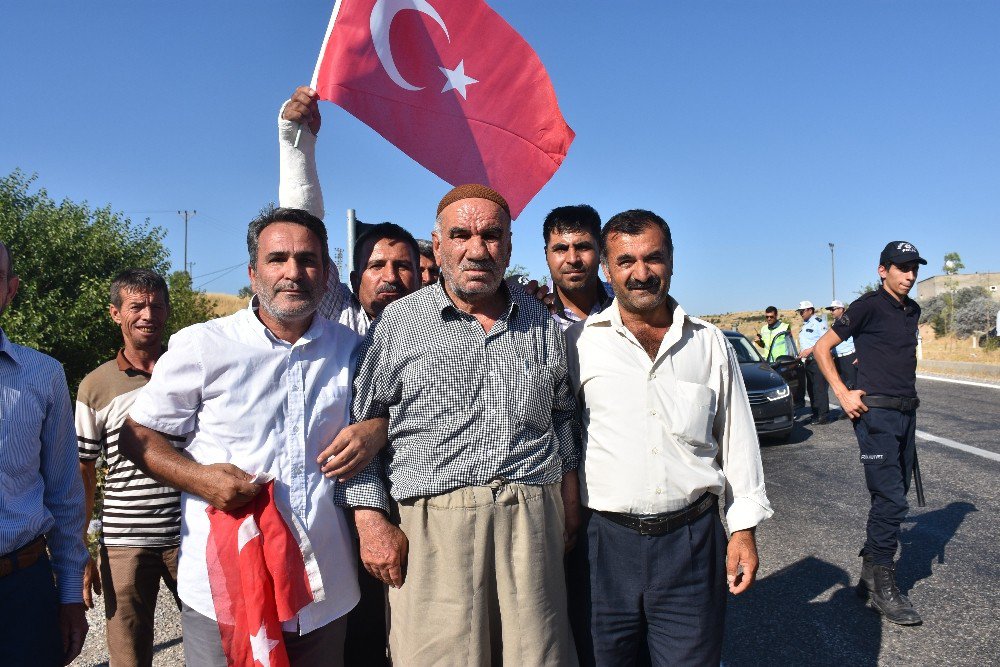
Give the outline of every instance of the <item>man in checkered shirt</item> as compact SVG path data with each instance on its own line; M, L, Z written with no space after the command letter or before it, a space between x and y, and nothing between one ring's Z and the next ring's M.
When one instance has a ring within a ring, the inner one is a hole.
M511 221L508 205L498 193L484 186L470 185L455 187L440 203L432 240L444 280L388 305L359 353L353 411L355 420L389 418L389 446L360 474L339 487L340 502L354 507L363 564L372 574L390 586L390 651L394 659L410 664L577 664L567 618L563 555L571 546L579 519L576 469L579 455L574 435L575 402L568 383L564 338L560 327L536 298L518 290L509 290L502 279L511 254Z

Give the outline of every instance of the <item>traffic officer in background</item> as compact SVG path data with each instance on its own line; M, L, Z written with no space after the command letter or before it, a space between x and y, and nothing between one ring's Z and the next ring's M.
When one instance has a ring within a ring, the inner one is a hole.
M835 364L840 378L849 389L855 389L857 378L857 357L853 337L849 337L834 348ZM830 312L830 319L832 323L842 316L845 310L845 304L839 300L833 300L826 310ZM846 418L846 412L842 415Z
M805 300L800 302L796 311L802 318L803 324L799 334L799 357L804 360L807 377L808 392L813 419L815 424L822 425L830 423L828 389L828 383L816 362L817 356L814 352L814 346L828 330L827 324L821 315L817 314L816 310L811 301ZM827 356L831 356L828 350Z
M816 345L815 357L844 410L853 421L871 500L865 544L859 555L863 558L861 580L857 588L859 595L868 596L873 606L892 622L904 625L921 624L920 616L896 585L894 561L900 528L909 508L906 499L915 459L915 411L919 404L915 387L917 331L921 308L907 296L916 281L919 265L927 263L912 244L897 240L887 245L880 255L878 271L883 287L861 297L853 303ZM830 354L831 349L851 336L855 338L859 362L857 389L851 390L839 377Z
M788 324L778 319L778 312L776 306L768 306L765 310L765 322L760 331L755 337L754 343L764 349L766 360L771 363L780 356L784 356L789 354L786 338L790 333L790 328Z

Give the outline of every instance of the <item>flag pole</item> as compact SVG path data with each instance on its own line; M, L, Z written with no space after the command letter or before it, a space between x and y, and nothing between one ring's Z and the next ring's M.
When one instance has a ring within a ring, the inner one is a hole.
M322 63L328 41L332 32L343 1L344 0L336 0L336 1L318 57L311 80L310 86L314 91L316 89L320 67ZM302 127L301 122L298 127L293 145L294 148L298 148Z
M356 240L356 217L354 209L347 209L347 270L348 278L354 270L353 262L354 252L354 247Z

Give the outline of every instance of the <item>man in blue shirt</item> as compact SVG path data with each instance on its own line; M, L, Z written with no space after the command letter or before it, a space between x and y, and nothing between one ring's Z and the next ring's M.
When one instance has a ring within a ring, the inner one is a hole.
M59 362L33 349L13 344L0 328L0 520L0 650L4 665L37 665L45 667L68 664L80 653L88 629L82 597L82 577L89 556L82 539L85 517L82 482L77 469L76 434L65 375ZM12 252L0 241L0 315L18 292L19 279L14 272Z
M852 390L856 388L857 378L857 358L853 336L848 337L834 348L833 352L836 368L839 376L847 387ZM835 322L844 314L845 306L841 300L833 300L826 310L830 312L830 321ZM842 413L842 418L846 418L846 413Z
M799 334L799 357L804 360L807 377L807 387L814 424L821 425L830 423L829 412L828 384L815 360L813 353L814 346L828 329L827 325L822 316L817 314L816 310L811 301L805 300L800 302L796 311L802 318L803 324Z

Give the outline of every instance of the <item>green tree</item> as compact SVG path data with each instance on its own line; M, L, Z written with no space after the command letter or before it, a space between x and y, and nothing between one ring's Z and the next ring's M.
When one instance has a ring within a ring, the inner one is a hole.
M520 264L514 264L516 265L509 266L505 273L505 278L509 278L515 276L523 276L526 280L530 280L527 268Z
M237 294L237 296L243 299L251 299L254 295L253 288L249 285L247 285L240 288Z
M866 284L862 285L860 289L855 292L859 297L871 292L875 291L882 288L881 282L873 282Z
M944 255L944 259L943 270L946 275L955 275L962 269L966 267L961 260L959 253L955 252L950 252Z
M109 288L112 277L125 268L144 267L165 275L169 266L169 253L163 244L164 230L145 223L137 224L109 207L97 208L67 200L57 203L42 188L34 189L35 178L16 171L0 178L0 239L10 246L14 257L14 267L21 280L19 292L0 323L8 336L18 343L36 348L62 361L72 392L86 373L113 356L120 343L120 333L108 316ZM205 297L191 292L189 280L179 283L171 279L171 300L176 306L168 324L169 332L212 316L211 309L205 309Z

